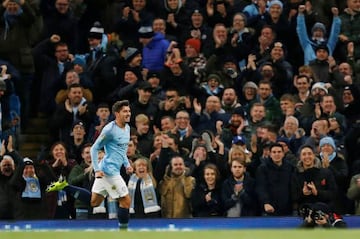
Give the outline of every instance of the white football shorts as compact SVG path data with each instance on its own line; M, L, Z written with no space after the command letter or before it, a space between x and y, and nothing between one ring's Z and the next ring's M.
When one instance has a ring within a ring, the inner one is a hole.
M126 184L121 175L118 175L114 176L105 176L101 178L96 178L93 185L92 190L93 193L96 193L104 196L105 198L108 194L109 195L114 199L120 198L125 196L130 193L129 192Z

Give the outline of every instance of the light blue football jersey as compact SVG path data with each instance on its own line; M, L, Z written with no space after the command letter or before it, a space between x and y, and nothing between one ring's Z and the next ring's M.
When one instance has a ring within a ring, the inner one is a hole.
M126 167L130 166L130 164L126 154L127 154L128 144L130 140L130 127L127 123L124 128L120 128L115 122L116 121L111 121L102 129L101 133L98 137L94 143L91 148L91 155L93 166L95 172L100 170L104 172L107 176L119 175L122 164ZM98 151L104 147L105 155L101 164L99 166L98 159Z

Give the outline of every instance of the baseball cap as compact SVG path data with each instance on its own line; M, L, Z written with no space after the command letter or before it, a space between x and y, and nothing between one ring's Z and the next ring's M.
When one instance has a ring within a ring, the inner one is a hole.
M246 144L245 138L239 135L238 135L234 137L232 141L232 144L238 144L242 145Z

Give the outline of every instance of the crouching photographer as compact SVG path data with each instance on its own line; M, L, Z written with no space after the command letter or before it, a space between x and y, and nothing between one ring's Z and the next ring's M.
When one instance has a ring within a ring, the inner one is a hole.
M346 223L343 219L341 215L334 213L327 204L319 202L318 203L310 204L304 204L300 209L299 213L302 218L303 218L303 222L300 227L303 228L347 228L347 224Z

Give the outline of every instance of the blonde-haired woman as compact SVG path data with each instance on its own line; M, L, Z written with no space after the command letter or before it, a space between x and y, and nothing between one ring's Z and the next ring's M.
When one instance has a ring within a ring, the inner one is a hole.
M236 158L239 158L243 160L248 164L251 163L251 158L250 154L245 151L244 148L239 145L233 145L230 149L228 155L228 163L231 164L231 161Z
M144 158L138 158L134 163L134 174L132 174L129 180L128 185L129 193L131 198L130 215L133 218L153 218L160 217L161 213L160 214L161 209L158 202L158 195L156 189L156 181L150 171L149 161Z

